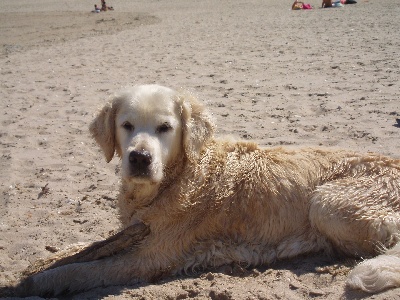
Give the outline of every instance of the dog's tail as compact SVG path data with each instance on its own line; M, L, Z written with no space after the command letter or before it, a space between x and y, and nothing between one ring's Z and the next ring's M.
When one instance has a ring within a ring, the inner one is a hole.
M374 258L366 260L354 268L350 273L346 284L351 288L358 289L371 293L376 293L389 288L400 287L400 241L392 248L387 250L382 254Z

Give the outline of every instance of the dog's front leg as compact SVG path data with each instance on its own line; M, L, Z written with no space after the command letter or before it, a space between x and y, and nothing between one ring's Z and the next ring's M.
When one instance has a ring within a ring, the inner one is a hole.
M55 259L50 259L36 262L32 267L28 268L24 275L29 277L24 278L15 288L11 289L11 294L24 295L57 295L66 292L72 292L86 290L99 286L106 285L124 284L128 282L138 274L135 270L134 262L135 260L135 253L139 244L150 232L149 228L145 225L141 223L133 225L102 241L94 243L86 247L75 253L66 251L65 253L70 255L59 256Z
M96 287L104 286L121 285L133 282L138 279L135 270L135 256L133 252L129 252L122 255L118 255L89 262L68 264L53 269L49 269L26 278L15 288L14 295L23 296L56 296L62 294L72 293L89 290Z
M21 296L54 296L85 291L98 287L132 284L141 281L148 281L157 280L161 277L173 273L176 269L176 260L172 259L169 254L154 248L145 243L130 248L116 255L107 257L92 261L68 264L53 268L48 269L25 278L14 290L11 294ZM156 252L150 251L150 249L157 250Z

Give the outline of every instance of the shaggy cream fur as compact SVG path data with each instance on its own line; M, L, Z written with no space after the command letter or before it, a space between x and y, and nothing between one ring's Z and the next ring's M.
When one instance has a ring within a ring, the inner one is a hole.
M152 280L161 276L237 262L249 265L258 265L317 251L335 251L351 256L364 257L380 255L359 265L351 272L348 283L350 287L376 293L385 288L400 286L400 161L372 153L363 154L342 150L307 148L301 149L270 148L264 149L251 142L237 142L215 139L213 133L214 127L209 114L193 96L155 85L136 86L105 105L91 125L90 130L109 162L117 154L122 159L122 183L118 202L123 228L141 222L149 226L150 233L141 244L121 254L90 262L71 264L42 272L31 277L28 286L29 294L41 295L84 290L103 285L127 284L136 280ZM390 249L382 254L381 248Z

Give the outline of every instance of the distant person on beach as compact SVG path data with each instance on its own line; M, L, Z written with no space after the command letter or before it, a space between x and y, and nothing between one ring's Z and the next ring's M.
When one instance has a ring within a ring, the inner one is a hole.
M300 1L296 0L295 1L292 6L292 10L310 9L312 9L312 6L310 4L306 4Z
M105 0L101 0L101 5L102 3L101 7L101 11L107 11L107 8Z
M101 9L100 11L100 7L99 9L98 7L95 3L94 8L95 9L91 12L96 13L100 13Z
M102 5L101 10L102 11L113 10L115 9L111 6L107 6L106 2L104 1L106 0L101 0Z

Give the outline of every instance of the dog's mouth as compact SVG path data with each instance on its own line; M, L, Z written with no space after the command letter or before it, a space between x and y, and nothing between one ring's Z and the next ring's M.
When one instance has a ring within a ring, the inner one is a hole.
M151 171L145 172L138 172L134 170L130 170L128 175L126 176L124 176L124 180L129 181L136 184L155 184L159 183L160 180L156 178L155 177L152 173Z
M141 170L133 169L131 168L130 172L129 177L133 178L144 179L149 179L151 177L150 172L149 170Z

